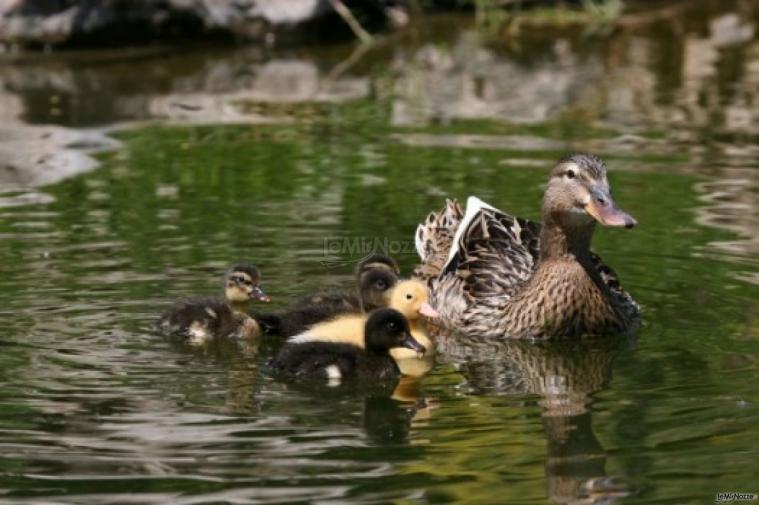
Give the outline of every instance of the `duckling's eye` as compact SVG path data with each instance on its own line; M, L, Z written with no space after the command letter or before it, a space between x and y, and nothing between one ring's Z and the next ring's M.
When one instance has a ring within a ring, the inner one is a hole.
M378 289L383 290L387 288L387 286L386 282L382 280L379 280L375 282L375 285Z
M566 177L570 179L573 179L576 175L574 170L570 169L569 168L566 172Z
M413 294L409 293L406 294L406 299L409 300L411 300L413 298Z
M396 323L394 322L390 322L387 324L387 328L391 330L395 330L397 327Z

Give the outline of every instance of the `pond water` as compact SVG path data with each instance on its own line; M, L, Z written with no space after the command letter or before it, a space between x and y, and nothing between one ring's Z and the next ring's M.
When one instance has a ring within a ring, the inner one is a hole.
M759 211L759 56L759 12L753 2L678 2L623 16L617 29L531 30L512 40L488 39L465 18L432 18L363 51L347 46L269 52L253 48L162 49L10 59L1 66L0 189L0 346L0 500L4 503L381 503L394 502L541 503L710 503L718 492L759 492ZM222 270L241 258L258 263L275 308L316 289L350 289L352 264L370 249L388 248L408 275L416 262L412 239L416 224L448 197L478 196L514 214L538 218L542 186L552 162L571 151L590 151L607 159L617 202L640 221L635 231L599 229L594 244L643 307L644 325L638 338L589 340L540 345L442 337L435 367L420 380L403 379L391 396L298 388L274 382L261 367L277 345L270 341L244 345L226 342L200 348L170 342L154 332L156 315L176 298L219 291Z

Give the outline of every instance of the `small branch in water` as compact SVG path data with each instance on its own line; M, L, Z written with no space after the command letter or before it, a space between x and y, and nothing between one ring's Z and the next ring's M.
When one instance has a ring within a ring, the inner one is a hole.
M372 36L361 25L349 9L344 4L341 0L330 0L330 3L336 12L346 23L361 42L367 44L372 42Z

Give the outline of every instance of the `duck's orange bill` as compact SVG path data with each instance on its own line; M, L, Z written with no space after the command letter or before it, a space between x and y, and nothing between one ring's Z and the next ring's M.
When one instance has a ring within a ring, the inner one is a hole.
M585 205L585 210L600 223L606 226L633 228L638 222L631 216L617 207L614 202L608 194L597 196L595 194L589 203Z
M430 304L425 302L421 306L419 310L419 314L428 318L438 318L439 314Z

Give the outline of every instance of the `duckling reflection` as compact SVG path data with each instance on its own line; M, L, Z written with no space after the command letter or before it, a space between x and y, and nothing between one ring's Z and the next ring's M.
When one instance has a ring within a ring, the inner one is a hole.
M287 337L302 333L310 326L330 319L340 314L350 313L357 314L388 306L390 291L400 278L400 272L397 262L391 257L375 252L360 261L355 270L357 292L326 292L313 294L301 298L284 311L272 314L259 314L254 317L263 324L265 333Z
M607 476L605 469L606 454L592 430L592 413L590 395L604 388L609 378L614 358L630 340L624 337L587 340L572 342L564 341L532 343L521 341L496 341L459 335L437 334L436 338L440 360L454 364L465 377L474 394L503 394L508 395L535 394L540 396L543 426L547 441L546 475L549 497L556 503L610 503L618 497L628 495L629 491Z
M170 339L169 343L177 356L176 361L189 370L195 371L207 369L213 373L224 371L226 375L226 409L237 412L247 412L256 406L250 402L261 386L260 375L256 359L261 350L263 338L246 339L215 338L202 343L189 345L186 341L177 339ZM197 383L190 381L192 388L200 387L207 393L210 385L206 382ZM224 382L220 375L214 375L213 383L214 387L224 386ZM197 375L207 382L209 378L208 373L201 373Z

